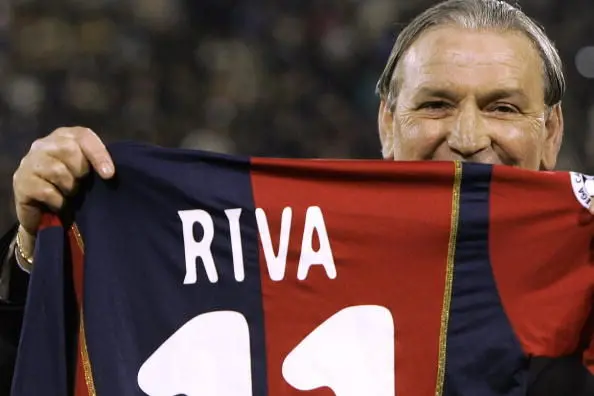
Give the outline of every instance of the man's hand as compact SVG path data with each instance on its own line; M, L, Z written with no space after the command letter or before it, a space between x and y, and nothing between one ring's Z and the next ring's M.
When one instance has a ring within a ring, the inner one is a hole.
M22 160L13 177L13 186L17 216L20 223L19 234L22 249L27 256L32 256L37 230L40 223L43 207L56 211L62 208L67 197L75 191L79 180L93 169L104 179L110 179L114 174L114 164L104 145L98 136L88 128L78 127L58 128L49 135L34 142L29 152Z

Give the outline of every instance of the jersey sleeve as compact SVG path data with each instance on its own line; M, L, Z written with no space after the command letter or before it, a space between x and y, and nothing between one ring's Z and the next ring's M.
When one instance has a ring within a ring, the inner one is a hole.
M592 314L594 282L594 270L592 249L594 233L594 217L586 210L591 200L585 187L589 184L587 180L568 172L530 172L500 167L494 171L490 208L491 213L490 252L493 267L503 305L526 355L530 356L557 357L569 356L584 350L585 338L589 331L589 318Z
M534 387L534 395L559 394L554 391L570 385L573 389L560 394L592 395L594 344L592 340L592 326L594 279L594 218L587 210L592 201L588 189L592 184L590 177L568 172L531 172L503 167L495 167L490 200L490 256L501 300L515 335L520 342L525 355L537 366L537 362L543 363Z

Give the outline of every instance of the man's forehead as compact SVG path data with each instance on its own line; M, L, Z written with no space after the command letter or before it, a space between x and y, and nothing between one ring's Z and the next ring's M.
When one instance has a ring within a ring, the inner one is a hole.
M442 27L425 32L409 49L402 60L400 70L404 79L418 87L427 85L439 89L446 89L450 85L455 85L463 81L471 84L473 79L488 79L494 83L502 84L510 89L517 89L532 80L541 85L541 74L533 72L541 67L540 59L530 40L521 34L515 33L491 31L478 31L452 27Z
M427 31L420 36L407 51L402 61L406 65L417 67L428 67L449 64L455 64L471 66L491 65L495 63L507 63L511 65L526 65L525 61L537 59L538 55L529 39L520 33L479 30L475 30L453 27L441 27Z

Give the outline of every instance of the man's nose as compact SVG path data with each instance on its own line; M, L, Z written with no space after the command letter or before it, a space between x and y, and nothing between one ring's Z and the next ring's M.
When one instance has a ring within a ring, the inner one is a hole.
M447 142L451 150L465 158L471 157L476 154L488 148L491 144L490 138L487 132L478 108L471 104L466 104L460 108L456 118L453 121L448 137Z

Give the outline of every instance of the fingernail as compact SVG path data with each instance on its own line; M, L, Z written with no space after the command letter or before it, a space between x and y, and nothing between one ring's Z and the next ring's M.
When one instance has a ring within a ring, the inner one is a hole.
M107 176L111 175L113 173L113 169L111 165L108 163L103 163L100 168L102 175Z

